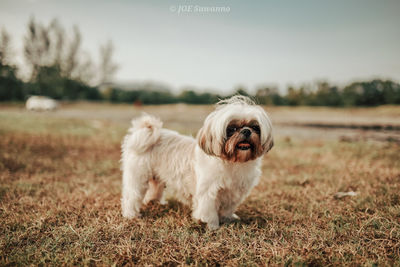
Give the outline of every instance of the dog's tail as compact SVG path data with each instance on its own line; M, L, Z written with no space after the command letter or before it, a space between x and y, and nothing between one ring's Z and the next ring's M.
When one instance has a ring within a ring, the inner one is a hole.
M162 123L159 119L154 117L150 115L144 114L139 118L132 120L132 126L129 130L128 134L125 138L122 146L124 153L132 151L138 154L144 153L148 150L159 140L161 132Z

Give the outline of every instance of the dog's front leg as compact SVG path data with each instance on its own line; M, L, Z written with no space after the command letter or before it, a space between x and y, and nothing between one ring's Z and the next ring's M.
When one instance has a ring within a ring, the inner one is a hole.
M207 227L211 230L215 230L219 228L219 217L217 211L216 203L217 191L212 189L213 187L207 186L201 184L197 186L196 194L194 200L194 205L193 218L201 221L207 223Z
M219 228L219 216L218 216L215 204L215 199L211 198L208 196L203 196L198 199L197 200L197 204L193 214L194 219L199 220L205 223L207 223L207 227L211 230L215 230Z

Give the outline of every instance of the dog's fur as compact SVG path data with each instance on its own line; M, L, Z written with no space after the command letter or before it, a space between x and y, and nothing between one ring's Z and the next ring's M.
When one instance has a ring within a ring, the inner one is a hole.
M154 199L164 202L165 196L172 196L176 199L192 207L194 218L206 223L210 229L218 229L220 221L239 219L234 211L258 182L261 171L261 157L272 148L273 144L271 123L265 111L260 107L255 105L249 98L241 96L235 96L229 99L221 101L217 104L217 108L207 117L197 136L197 141L191 137L181 135L174 131L162 128L162 122L154 117L146 115L132 121L132 125L122 144L122 168L123 172L122 207L123 216L127 218L134 218L140 216L140 207Z

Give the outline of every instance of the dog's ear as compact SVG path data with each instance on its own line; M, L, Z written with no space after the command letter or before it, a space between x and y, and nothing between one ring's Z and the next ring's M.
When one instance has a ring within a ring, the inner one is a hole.
M206 154L216 156L216 155L213 149L212 139L211 129L210 129L204 125L199 131L197 135L197 139L199 147L203 150Z
M206 119L206 120L203 126L199 131L197 135L197 141L199 146L206 154L214 156L220 156L221 152L221 145L219 141L220 137L216 136L215 130L217 130L213 128L212 120Z
M266 153L271 150L274 145L273 137L272 132L272 124L270 119L268 115L265 111L264 109L259 106L257 106L255 112L258 121L261 129L261 137L260 135L263 151L263 153Z
M274 142L272 138L271 139L264 147L264 149L265 153L269 152L272 148L274 146Z

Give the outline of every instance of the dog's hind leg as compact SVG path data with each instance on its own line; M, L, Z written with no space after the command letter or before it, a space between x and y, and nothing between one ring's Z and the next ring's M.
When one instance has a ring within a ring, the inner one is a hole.
M149 179L152 177L150 169L146 168L147 163L141 161L133 157L128 160L124 159L123 166L123 178L122 197L121 202L122 208L122 212L123 216L127 218L131 218L140 217L140 209L149 185Z
M165 185L164 183L159 181L159 180L153 178L149 180L149 186L147 190L146 194L143 201L143 204L148 204L150 201L155 200L161 200L161 198L162 198Z

